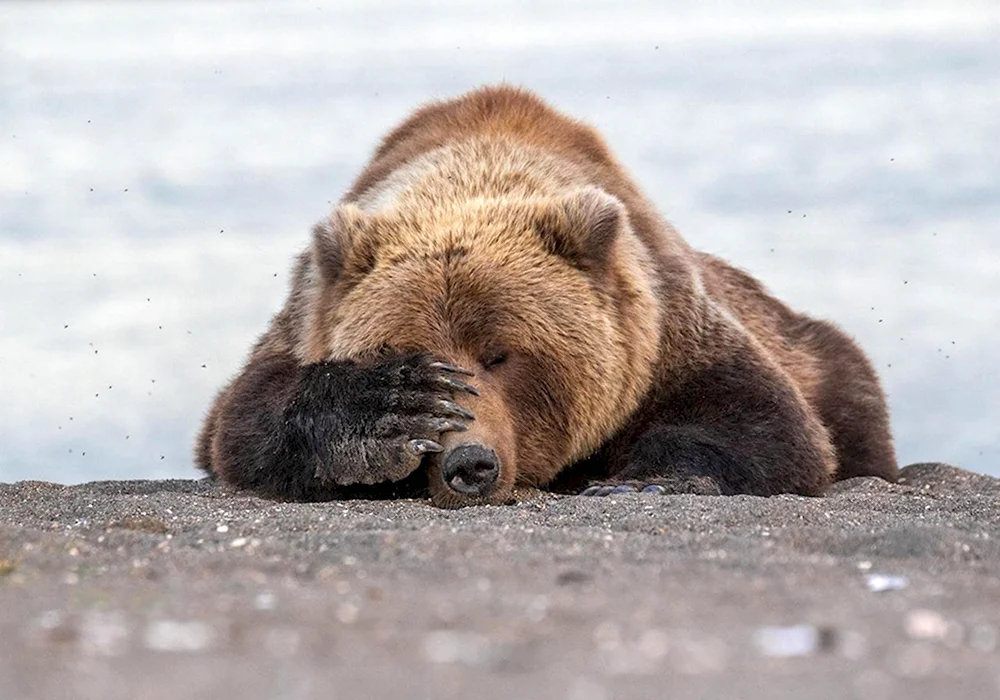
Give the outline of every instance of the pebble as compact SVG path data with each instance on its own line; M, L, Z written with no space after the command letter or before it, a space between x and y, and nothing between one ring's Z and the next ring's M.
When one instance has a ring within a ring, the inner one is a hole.
M541 595L536 597L528 604L526 611L526 615L528 619L534 622L540 622L546 617L550 604L547 597Z
M196 652L206 650L214 644L215 634L211 626L204 622L194 621L156 620L150 623L145 630L144 643L147 648L154 651L171 652Z
M998 637L1000 637L996 628L988 624L976 624L970 630L968 636L968 644L974 649L981 652L989 653L995 651L998 647Z
M52 630L58 628L63 622L63 615L57 610L49 610L42 613L38 618L37 623L40 628L44 630Z
M271 591L262 591L255 596L254 603L254 609L262 611L267 611L274 610L277 604L276 596Z
M337 606L336 615L337 619L344 624L351 624L356 621L359 613L358 607L354 604L345 602Z
M425 636L423 644L423 652L426 659L432 663L441 664L453 664L458 663L472 667L480 667L489 665L498 656L487 638L474 633L443 630L431 632Z
M764 627L755 631L753 639L755 647L764 656L776 658L803 657L815 654L823 649L823 632L815 626L806 624L801 625Z
M50 610L43 613L35 620L34 629L29 633L35 643L43 646L76 642L78 632L74 621L59 611L55 610Z
M89 655L110 657L123 655L128 649L129 631L124 615L117 611L105 612L93 611L84 615L80 623L78 633L78 644L82 652Z
M698 675L721 671L726 667L728 651L724 643L717 638L700 636L696 638L686 635L671 635L661 628L647 628L634 637L625 634L619 624L613 621L605 621L595 626L592 637L600 657L602 670L611 676L655 674L667 660L680 672L689 675Z
M870 591L877 593L900 590L905 589L909 584L908 578L904 576L889 575L878 573L872 573L865 576L866 584Z
M602 622L594 629L593 638L596 646L600 649L606 651L610 651L622 645L621 632L617 624L613 622Z
M668 635L663 630L654 628L645 630L638 639L636 646L638 651L647 658L654 661L661 659L665 657L670 647Z
M909 612L905 618L904 627L906 634L913 639L928 639L935 640L944 639L949 630L949 624L943 616L934 611L923 609L916 609Z

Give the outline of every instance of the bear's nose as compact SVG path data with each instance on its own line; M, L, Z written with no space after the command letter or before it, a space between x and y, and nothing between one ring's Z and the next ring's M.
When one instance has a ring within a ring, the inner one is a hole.
M495 483L499 473L499 460L494 452L478 444L467 443L456 446L445 458L442 473L444 481L450 489L459 493L478 496L486 496Z

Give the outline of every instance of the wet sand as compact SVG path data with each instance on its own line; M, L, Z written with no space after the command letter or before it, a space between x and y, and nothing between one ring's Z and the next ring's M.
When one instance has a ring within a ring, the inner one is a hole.
M553 698L579 700L626 698L1000 698L1000 480L941 465L913 465L897 486L869 478L843 482L824 498L625 495L597 498L543 495L514 506L439 510L422 501L353 501L316 504L275 503L227 490L206 481L125 481L66 486L37 482L0 484L0 698L152 698Z

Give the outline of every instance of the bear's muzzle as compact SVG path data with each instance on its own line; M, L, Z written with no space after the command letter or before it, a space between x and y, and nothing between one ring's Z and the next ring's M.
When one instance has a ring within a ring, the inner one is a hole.
M442 476L445 483L451 490L461 494L482 497L487 497L495 485L500 472L500 461L494 451L476 443L462 443L451 450L443 459Z

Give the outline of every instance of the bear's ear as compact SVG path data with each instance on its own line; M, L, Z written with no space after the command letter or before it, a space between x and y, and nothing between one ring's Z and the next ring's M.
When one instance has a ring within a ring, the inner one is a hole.
M328 218L314 226L312 251L313 261L325 281L330 282L344 277L362 276L371 270L375 265L374 252L368 244L367 231L370 227L370 219L358 206L349 203L339 205Z
M544 244L550 252L563 258L582 270L593 270L603 266L618 235L619 229L626 217L624 206L617 198L595 187L589 187L569 194L554 202L548 202L536 213L535 226Z

